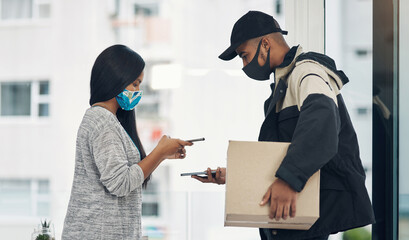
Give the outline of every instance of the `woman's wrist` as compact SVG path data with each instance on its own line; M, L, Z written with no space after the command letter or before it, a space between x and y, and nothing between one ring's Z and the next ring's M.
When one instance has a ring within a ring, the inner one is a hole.
M164 154L162 154L160 150L156 148L154 148L150 155L152 155L152 159L153 158L158 160L158 164L159 163L163 162L166 158L165 158Z

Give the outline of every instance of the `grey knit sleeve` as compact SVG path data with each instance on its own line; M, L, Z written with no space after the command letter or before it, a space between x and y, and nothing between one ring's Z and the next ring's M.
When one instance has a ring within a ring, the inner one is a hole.
M120 197L126 196L138 187L141 186L144 180L144 175L142 170L138 164L129 165L126 152L121 138L115 130L108 127L106 127L97 132L91 139L92 152L95 162L100 174L100 181L112 195Z

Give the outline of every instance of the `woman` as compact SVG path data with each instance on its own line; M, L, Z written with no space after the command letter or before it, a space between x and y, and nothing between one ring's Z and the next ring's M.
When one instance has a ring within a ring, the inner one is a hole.
M140 85L143 81L145 64L142 58L135 52L123 45L115 45L106 49L99 55L94 64L91 75L91 90L90 107L85 114L77 134L75 172L71 195L62 236L62 240L85 239L89 240L94 239L141 239L141 196L142 186L146 186L149 176L164 159L184 159L186 152L183 146L191 146L192 143L163 136L154 150L146 156L136 130L135 115L134 109L141 98Z

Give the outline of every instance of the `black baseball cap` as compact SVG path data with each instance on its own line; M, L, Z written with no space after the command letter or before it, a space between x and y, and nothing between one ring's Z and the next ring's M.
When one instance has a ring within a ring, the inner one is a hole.
M275 32L279 32L286 35L288 32L281 29L277 21L271 16L262 12L258 11L250 11L242 16L234 25L232 31L230 40L231 44L219 57L220 59L225 60L230 60L237 56L236 49L238 47L247 40L265 35L271 33Z

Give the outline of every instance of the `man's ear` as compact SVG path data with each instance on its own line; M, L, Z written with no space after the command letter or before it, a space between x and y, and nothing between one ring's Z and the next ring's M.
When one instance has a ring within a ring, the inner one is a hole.
M260 54L262 57L264 61L265 61L268 55L268 51L270 50L271 46L271 40L270 40L266 37L264 37L261 39Z
M270 40L271 39L266 38L268 37L264 37L261 39L262 43L261 41L261 45L265 50L269 50L270 49L272 44Z

